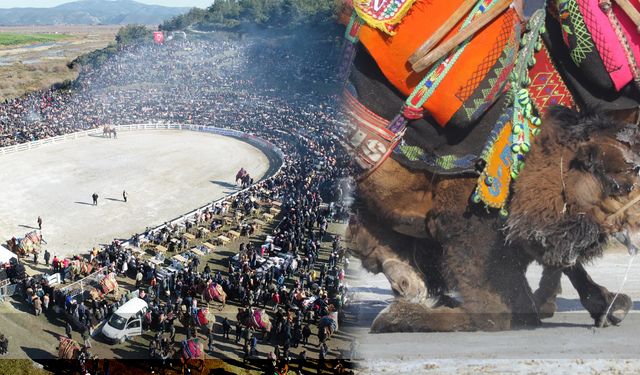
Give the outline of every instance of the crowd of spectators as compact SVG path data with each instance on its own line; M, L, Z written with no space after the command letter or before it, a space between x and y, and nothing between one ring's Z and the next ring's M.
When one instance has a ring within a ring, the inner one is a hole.
M197 256L192 257L187 267L175 273L167 274L117 241L100 251L95 250L89 258L95 266L131 279L151 307L145 319L145 327L159 333L152 350L161 352L162 342L175 339L174 319L182 306L198 305L198 287L212 282L222 285L229 297L248 309L270 307L274 328L264 340L275 347L267 358L277 359L290 358L290 349L308 342L312 327L321 317L340 310L346 295L344 273L348 263L339 237L328 237L327 228L329 221L345 219L346 211L340 203L344 190L343 180L350 174L348 158L342 151L333 103L336 85L332 81L337 49L333 38L292 42L286 38L274 41L247 38L236 40L175 40L163 45L141 45L126 48L97 68L83 67L72 89L60 91L41 91L0 105L0 147L104 125L155 122L169 122L205 125L241 130L272 142L286 155L281 173L255 185L247 191L230 199L229 208L250 215L261 200L282 202L282 220L271 236L267 247L242 243L235 257L229 259L227 272L213 272L208 264L202 266ZM37 313L55 304L65 313L70 330L88 331L96 322L109 316L126 298L111 303L99 302L86 306L49 287L44 280L32 279L27 282L29 297ZM238 323L234 342L242 344L246 359L255 356L257 334ZM146 241L169 245L174 228L168 226L160 231L149 231L130 240L134 247ZM223 224L216 218L225 207L217 206L199 214L196 221L214 230ZM277 253L288 254L287 261L266 270L260 268L260 259ZM322 362L327 354L327 330L317 329ZM320 264L318 260L322 240L332 242L328 261ZM68 277L68 260L56 260L56 270ZM223 338L228 339L231 323L226 317L220 328ZM187 244L177 243L173 251L184 249ZM198 334L187 329L187 337ZM256 229L248 226L244 235ZM306 361L305 351L299 359Z
M176 122L234 128L251 132L264 132L270 129L278 129L289 132L300 128L321 127L332 121L330 106L335 49L333 39L320 41L294 51L285 45L273 44L266 48L263 41L251 39L230 40L187 40L173 41L161 46L145 44L127 47L98 67L81 67L79 77L71 89L41 91L0 104L0 147L26 142L109 124L125 124L155 121Z

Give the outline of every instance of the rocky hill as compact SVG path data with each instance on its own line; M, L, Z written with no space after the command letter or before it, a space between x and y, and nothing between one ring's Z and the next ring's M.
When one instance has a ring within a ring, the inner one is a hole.
M155 5L149 5L130 0L83 0L63 4L50 8L20 8L0 9L0 25L5 26L34 25L87 25L110 24L159 24L164 20L188 11L191 8L175 7L167 7Z

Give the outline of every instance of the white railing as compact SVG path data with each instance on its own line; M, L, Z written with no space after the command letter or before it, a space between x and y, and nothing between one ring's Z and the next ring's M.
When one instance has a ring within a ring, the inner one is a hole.
M24 151L42 146L42 145L58 143L69 140L78 138L85 137L90 134L100 134L103 130L98 128L77 132L43 139L34 141L0 148L0 155L4 154L8 154L20 151Z
M145 130L187 130L207 132L222 135L230 136L252 141L260 146L266 147L276 152L282 158L284 157L281 151L269 142L250 134L235 130L210 126L173 123L145 123L143 124L136 124L120 125L116 126L118 132L122 131ZM95 128L68 134L52 137L34 141L0 148L0 155L29 150L48 144L53 144L85 137L91 135L98 135L102 134L102 128Z

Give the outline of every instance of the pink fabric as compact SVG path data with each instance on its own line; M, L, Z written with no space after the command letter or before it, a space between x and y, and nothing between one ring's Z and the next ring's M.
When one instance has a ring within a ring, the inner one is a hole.
M259 328L264 329L265 327L265 325L263 321L262 320L262 315L260 310L255 310L254 313L254 320Z
M615 14L619 21L625 33L631 49L634 55L636 62L640 62L640 36L635 25L631 19L627 15L618 5L614 3L613 9ZM638 10L640 10L640 1L636 0L630 0L630 3Z
M619 90L633 79L632 73L624 53L624 50L615 33L614 29L605 13L600 8L598 4L598 0L577 0L582 15L589 32L593 37L594 42L616 89ZM640 38L634 24L613 1L614 12L623 28L637 62L640 55ZM639 8L638 0L630 0L635 7Z

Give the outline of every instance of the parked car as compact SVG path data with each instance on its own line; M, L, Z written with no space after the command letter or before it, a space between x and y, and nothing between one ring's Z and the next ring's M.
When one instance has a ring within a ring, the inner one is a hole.
M128 338L142 334L142 320L148 308L148 304L143 300L137 297L128 301L115 311L115 312L102 328L102 333L109 341L121 343Z

